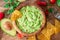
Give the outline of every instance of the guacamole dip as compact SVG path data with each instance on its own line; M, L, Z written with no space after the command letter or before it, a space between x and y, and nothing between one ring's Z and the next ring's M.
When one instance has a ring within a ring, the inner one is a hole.
M41 10L40 10L34 6L26 6L20 9L21 14L22 12L22 17L18 19L17 20L17 24L20 30L25 33L29 33L27 34L32 33L38 31L40 28L42 23L43 17L41 13L42 13Z

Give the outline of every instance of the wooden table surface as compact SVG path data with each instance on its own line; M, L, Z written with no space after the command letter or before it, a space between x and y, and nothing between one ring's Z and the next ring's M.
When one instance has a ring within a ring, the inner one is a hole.
M45 27L39 34L31 36L32 37L26 37L19 39L21 38L16 37L12 37L2 32L1 28L0 31L0 40L60 40L60 32L59 34L60 30L60 21L58 20L50 13L46 19L47 19L46 26ZM0 1L0 4L1 2L0 7L3 6L5 3L4 4L3 0ZM0 8L0 12L2 10L4 10ZM42 7L43 8L45 8L43 10L46 8ZM57 30L52 30L55 29ZM49 8L48 6L47 8ZM56 6L55 5L55 7L56 7ZM59 11L59 8L58 9ZM2 5L2 4L3 4L3 5Z

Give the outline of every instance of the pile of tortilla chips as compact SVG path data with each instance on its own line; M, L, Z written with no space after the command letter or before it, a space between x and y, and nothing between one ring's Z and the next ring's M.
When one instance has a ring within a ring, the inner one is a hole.
M51 36L54 34L56 34L60 32L60 22L57 20L55 20L55 25L50 24L52 23L47 22L47 27L46 28L42 30L41 34L37 34L39 35L38 38L40 40L51 40Z
M55 25L52 25L50 22L47 22L47 27L43 29L43 30L41 31L42 32L37 35L37 38L38 40L51 40L51 37L53 34L56 34L60 32L60 22L58 20L55 19ZM36 37L34 36L28 38L28 40L36 40ZM32 37L33 37L33 38ZM32 39L31 39L32 38Z

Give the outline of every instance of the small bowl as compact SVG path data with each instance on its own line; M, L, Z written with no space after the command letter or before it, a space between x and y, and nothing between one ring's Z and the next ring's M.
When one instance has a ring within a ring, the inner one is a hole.
M31 36L36 34L40 32L41 32L41 31L44 27L46 22L45 15L42 9L36 4L30 4L25 2L25 3L20 4L16 9L18 10L25 6L34 6L38 8L40 10L41 10L43 17L42 25L41 26L39 30L33 33L29 34L25 33L20 30L23 35L24 33L24 36Z

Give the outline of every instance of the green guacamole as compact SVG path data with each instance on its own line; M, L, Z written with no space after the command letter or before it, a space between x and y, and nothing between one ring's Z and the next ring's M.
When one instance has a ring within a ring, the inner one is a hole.
M41 26L43 18L43 17L41 13L42 13L41 10L40 10L34 6L26 6L20 9L21 14L22 12L22 17L18 19L17 20L17 24L20 30L25 33L29 33L27 34L32 33L38 31Z

